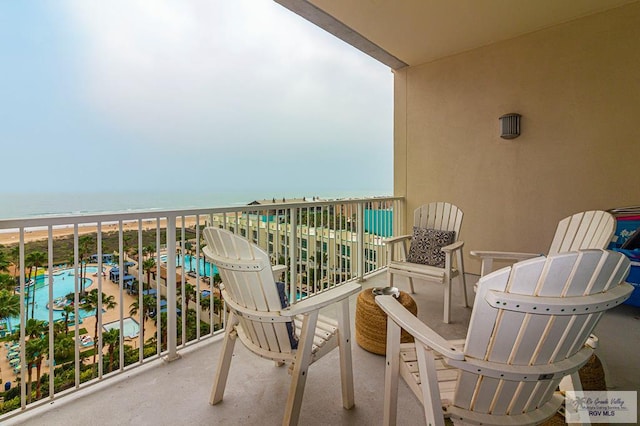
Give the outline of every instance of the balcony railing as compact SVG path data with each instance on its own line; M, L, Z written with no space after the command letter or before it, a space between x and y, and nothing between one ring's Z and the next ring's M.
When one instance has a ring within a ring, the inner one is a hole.
M0 292L0 365L4 388L0 420L99 382L160 357L169 361L176 359L181 349L214 335L223 328L225 317L224 301L220 300L219 279L214 266L207 263L202 254L202 229L206 226L222 227L244 236L263 248L280 270L292 304L350 280L361 279L386 265L386 253L381 239L400 233L404 206L402 198L381 197L332 201L313 200L293 203L281 202L235 207L0 220L0 232L15 232L15 240L0 249L7 271L2 273L5 291Z

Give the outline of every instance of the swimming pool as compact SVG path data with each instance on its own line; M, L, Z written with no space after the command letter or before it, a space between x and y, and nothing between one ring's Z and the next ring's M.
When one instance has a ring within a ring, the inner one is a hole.
M194 256L189 255L185 255L185 263L184 268L187 272L196 271L196 268L198 268L200 276L205 276L209 277L212 276L211 269L213 266L213 274L219 273L216 266L211 264L210 262L206 262L205 259L201 258L197 261L198 259ZM176 256L176 266L181 266L181 262L182 260L181 256ZM163 254L160 258L162 262L166 262L167 256Z
M47 306L49 303L49 279L48 275L39 275L35 281L35 306L33 318L40 320L49 321L49 310ZM74 293L75 274L75 270L71 268L53 272L53 299L65 296L70 293ZM29 288L29 292L25 292L25 311L28 306L29 314L29 318L31 318L32 294L33 288ZM78 312L81 319L90 316L95 315L95 310L89 311L78 309ZM9 323L12 329L19 326L20 322L18 317L11 317ZM53 310L53 317L54 321L64 318L63 312L58 310ZM98 267L90 267L87 267L87 275L92 275L98 271ZM92 284L91 278L84 278L85 289Z
M123 319L123 328L122 333L125 338L134 338L138 336L140 329L139 324L136 320L131 317L127 317ZM104 331L109 331L113 329L120 329L120 321L118 320L109 323L103 324Z

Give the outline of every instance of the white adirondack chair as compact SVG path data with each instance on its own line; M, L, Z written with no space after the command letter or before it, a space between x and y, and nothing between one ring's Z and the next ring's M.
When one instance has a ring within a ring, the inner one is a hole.
M586 249L606 249L615 232L616 221L612 215L606 211L596 210L577 213L564 219L559 222L550 248L547 254L552 255L558 253ZM489 251L480 251L474 250L469 253L473 256L481 258L481 277L492 271L494 260L507 261L519 261L539 256L541 253L532 253Z
M444 267L432 266L423 264L408 262L407 257L409 250L408 245L412 239L412 235L403 235L383 240L387 246L388 271L390 287L394 285L394 275L407 276L409 280L411 293L414 293L413 278L444 284L444 303L443 322L450 323L451 297L451 279L458 276L461 283L464 306L468 307L462 250L464 243L459 237L463 216L463 212L455 205L443 202L434 202L418 207L414 212L414 227L430 229L441 231L455 231L454 242L441 248L445 255L445 262Z
M539 424L550 417L560 408L563 398L555 392L562 378L569 374L575 390L581 390L577 371L591 356L593 349L586 344L593 329L604 312L626 300L632 290L632 286L623 282L631 263L620 253L601 250L585 250L526 260L481 278L465 343L447 341L413 316L392 297L378 296L375 300L388 315L387 363L385 375L385 391L384 424L395 424L399 373L424 406L427 423L431 425L444 425L444 417L450 417L456 424L513 425ZM400 344L400 327L415 337L416 344Z
M267 253L247 240L222 229L208 227L203 232L207 245L203 250L206 257L217 266L223 282L222 294L230 311L225 327L225 336L212 391L210 403L215 404L222 401L231 362L236 336L251 351L261 357L274 360L278 366L291 361L292 379L282 424L297 424L299 417L308 368L314 362L335 348L339 346L343 407L349 410L354 404L349 308L348 297L358 292L362 286L357 283L348 283L302 301L283 309L280 295L277 289ZM337 321L319 315L319 309L338 302ZM287 326L290 325L299 338L297 350L292 348L293 343Z

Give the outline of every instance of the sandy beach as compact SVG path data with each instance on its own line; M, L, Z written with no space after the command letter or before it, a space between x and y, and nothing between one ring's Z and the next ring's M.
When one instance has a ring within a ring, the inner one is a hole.
M24 238L25 242L44 240L48 238L48 229L35 229L33 230L25 230ZM9 245L19 243L19 232L0 232L0 245ZM53 229L53 239L64 236L73 235L73 227L62 227ZM98 230L96 225L90 226L79 226L78 231L79 235L95 233ZM155 229L156 225L156 220L151 219L142 221L142 226L143 230ZM123 223L123 231L138 230L138 221L128 222ZM116 224L102 224L102 233L117 231L120 227ZM192 229L196 223L195 217L185 217L185 226ZM160 220L160 226L162 229L166 228L166 219ZM182 225L182 220L179 219L176 225L179 229ZM204 219L201 217L201 223L204 223Z

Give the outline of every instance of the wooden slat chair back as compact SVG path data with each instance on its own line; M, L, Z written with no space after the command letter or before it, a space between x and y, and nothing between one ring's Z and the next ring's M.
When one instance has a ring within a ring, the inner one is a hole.
M595 210L576 213L561 220L558 224L550 247L547 254L552 255L558 253L586 249L606 249L615 232L616 222L614 217L610 213L600 210ZM470 254L481 259L481 277L491 272L493 268L493 262L497 260L504 261L519 261L539 256L541 253L508 252L496 251L484 251L472 250Z
M442 202L433 202L419 207L414 211L414 227L432 229L455 232L453 243L441 249L445 254L445 267L440 267L407 262L407 256L412 235L404 235L386 239L389 281L390 285L394 286L394 275L408 276L411 294L415 292L413 278L444 284L444 295L443 322L450 323L451 297L451 280L458 276L461 284L464 306L468 306L462 249L465 243L459 238L463 217L463 211L453 204Z
M444 202L433 202L426 205L423 205L414 210L414 225L423 228L429 228L447 231L456 231L456 241L462 225L463 214L462 210L452 204Z
M276 313L282 310L281 302L271 270L271 265L268 255L262 250L245 239L240 238L229 232L221 232L208 227L204 232L208 248L205 253L217 267L224 286L225 300L238 305L246 311L261 312L272 312ZM276 352L289 355L292 351L285 322L262 322L256 321L251 317L239 316L238 320L241 324L243 343L253 351L258 353L269 352Z
M203 249L203 253L218 269L222 280L221 291L230 313L225 326L225 335L211 395L210 404L216 404L222 401L231 362L236 336L252 352L262 357L273 360L279 365L290 362L292 379L282 424L297 424L299 418L308 367L315 361L335 348L339 347L343 406L348 409L354 406L352 363L351 358L348 297L358 292L362 285L355 283L347 283L283 309L280 293L277 288L268 254L256 245L226 230L208 227L202 232L207 245ZM338 304L338 316L336 320L319 315L319 310L334 303Z
M555 392L564 376L570 375L575 390L581 390L577 371L591 356L594 350L586 344L594 328L605 311L620 304L628 298L633 288L623 281L629 272L630 262L623 254L603 250L585 250L526 260L480 278L467 337L462 348L445 340L409 314L396 301L380 297L375 299L392 320L388 322L386 389L390 401L385 408L385 424L394 424L397 381L397 368L424 406L427 423L443 425L445 414L458 424L538 424L553 416L564 399ZM406 328L416 339L416 344L400 345L398 327Z
M560 221L558 225L548 253L550 255L563 252L574 251L582 249L606 249L615 233L616 221L613 215L605 211L597 210L577 213Z

